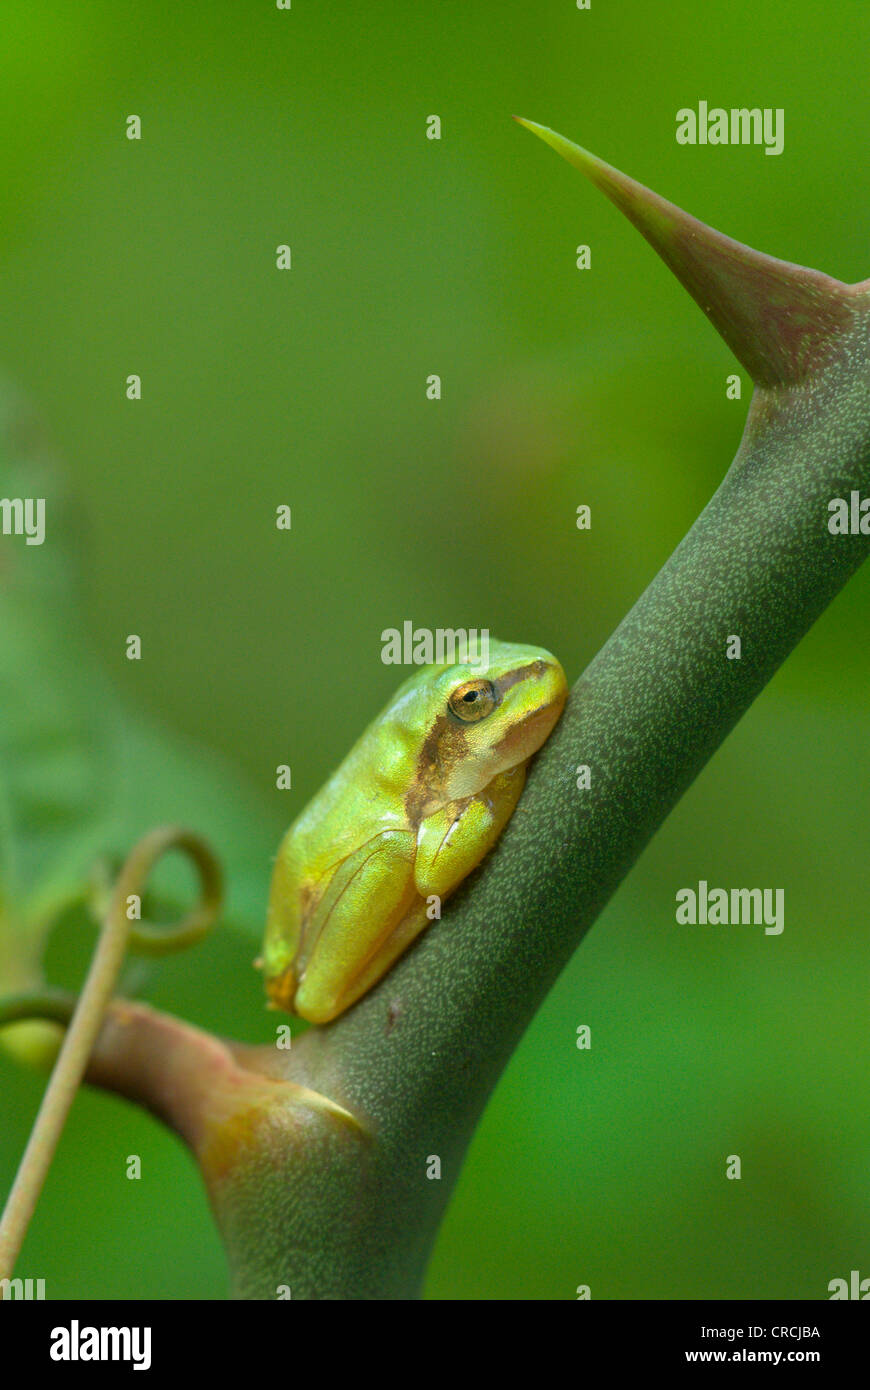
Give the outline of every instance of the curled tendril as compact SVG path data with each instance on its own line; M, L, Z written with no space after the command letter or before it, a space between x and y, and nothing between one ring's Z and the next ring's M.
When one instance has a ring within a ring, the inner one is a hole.
M0 1025L34 1017L47 1018L69 1025L0 1223L0 1280L10 1278L76 1091L80 1083L115 988L127 948L155 957L182 949L200 941L217 919L223 898L220 867L205 841L181 827L161 827L146 834L132 850L104 901L103 926L83 989L77 1000L63 992L45 989L0 1000ZM127 918L128 898L142 897L148 877L157 861L172 850L187 853L199 873L201 892L197 905L175 926L165 927Z
M77 996L71 992L44 987L37 990L23 991L0 998L0 1027L13 1023L38 1019L68 1025L72 1019L77 1001Z
M125 913L127 898L134 895L141 897L144 884L154 865L163 855L172 850L181 850L189 856L199 873L201 885L201 900L179 923L169 928L142 921L132 921L129 926L129 946L137 955L160 956L187 948L199 942L210 930L219 913L222 899L222 880L219 866L207 844L197 836L183 829L170 827L155 830L141 840L122 868L113 891L113 899L118 911Z

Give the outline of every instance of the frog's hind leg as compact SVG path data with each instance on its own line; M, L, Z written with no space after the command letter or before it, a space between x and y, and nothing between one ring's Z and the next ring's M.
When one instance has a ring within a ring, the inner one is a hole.
M408 935L404 924L419 898L414 883L415 836L408 831L385 831L358 848L337 868L304 929L304 945L298 965L299 980L293 1006L296 1013L312 1022L325 1023L336 1017L371 986L424 924L425 920ZM393 946L393 937L398 933L402 944Z
M344 1010L360 998L382 977L405 950L430 922L425 901L414 891L413 905L392 928L389 935L384 939L342 996L340 1010Z

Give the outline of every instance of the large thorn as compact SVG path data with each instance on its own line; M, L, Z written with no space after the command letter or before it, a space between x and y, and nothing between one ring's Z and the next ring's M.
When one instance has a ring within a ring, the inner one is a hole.
M822 273L756 251L711 228L579 146L540 124L514 117L588 177L637 227L696 301L759 387L794 385L827 363L861 311L867 313L867 283L851 287Z

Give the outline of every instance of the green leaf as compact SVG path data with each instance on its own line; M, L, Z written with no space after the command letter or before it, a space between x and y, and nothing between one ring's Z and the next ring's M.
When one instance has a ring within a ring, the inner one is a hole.
M0 385L0 497L46 498L46 531L43 545L28 545L23 536L0 536L0 992L37 984L46 933L64 907L84 894L97 859L121 859L134 841L158 823L184 823L206 837L223 863L229 891L224 918L257 939L261 933L270 862L281 827L231 770L203 749L167 731L123 701L90 652L82 630L76 585L75 540L82 532L66 482L25 403L7 385Z

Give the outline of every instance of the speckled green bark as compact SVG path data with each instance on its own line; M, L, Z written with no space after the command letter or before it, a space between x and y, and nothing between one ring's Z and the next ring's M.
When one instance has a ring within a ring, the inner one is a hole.
M330 1026L311 1029L273 1071L323 1092L362 1117L370 1134L356 1135L327 1116L295 1113L292 1136L276 1115L254 1127L244 1152L209 1183L226 1243L237 1297L275 1298L277 1285L290 1285L293 1298L404 1298L417 1296L430 1249L475 1125L509 1056L554 979L661 822L786 656L866 556L870 537L828 533L828 502L855 489L870 496L870 298L867 285L852 288L737 246L563 141L567 155L633 217L764 387L756 390L741 448L722 485L679 547L577 683L561 723L536 762L521 803L495 851L415 947L361 1003ZM578 792L574 772L580 762L592 767L592 790ZM726 637L740 635L742 659L726 660ZM441 1158L441 1181L426 1178L429 1155ZM769 787L772 815L778 791Z

